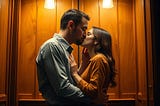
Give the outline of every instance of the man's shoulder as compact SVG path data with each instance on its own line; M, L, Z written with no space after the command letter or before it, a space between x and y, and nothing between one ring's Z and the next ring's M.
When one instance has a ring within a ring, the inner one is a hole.
M57 40L53 38L51 38L49 39L42 44L41 49L46 47L49 46L53 46L51 45L55 46L59 45Z

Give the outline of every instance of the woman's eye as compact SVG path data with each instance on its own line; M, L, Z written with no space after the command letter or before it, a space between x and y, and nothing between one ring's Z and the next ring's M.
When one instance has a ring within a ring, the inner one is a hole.
M92 34L89 32L86 34L89 36Z

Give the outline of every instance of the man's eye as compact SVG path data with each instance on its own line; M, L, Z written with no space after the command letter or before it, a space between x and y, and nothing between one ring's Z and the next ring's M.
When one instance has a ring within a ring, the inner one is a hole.
M85 27L80 28L84 31L86 31L87 28Z

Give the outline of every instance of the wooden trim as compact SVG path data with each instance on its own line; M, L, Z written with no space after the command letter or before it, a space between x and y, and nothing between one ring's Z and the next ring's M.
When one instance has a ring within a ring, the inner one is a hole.
M8 44L7 40L8 24L8 17L9 1L7 0L2 0L4 1L1 0L0 3L1 1L0 6L1 4L0 11L0 44L1 48L0 53L0 102L2 103L4 100L6 103L7 99L7 70L6 72L7 67L6 60L7 56L6 52L7 54L7 42Z
M0 94L0 101L7 101L7 95L5 94Z
M146 75L147 83L146 81L147 85L147 104L152 106L153 98L153 72L152 57L152 42L151 27L151 19L150 4L150 0L145 0L144 3L144 13L145 21L144 19L145 23L145 32L146 38L145 36L146 40L145 38L146 42Z
M133 98L125 98L123 99L109 99L108 104L107 106L135 106L135 99ZM46 100L40 99L22 99L18 101L19 106L47 106L46 102L44 101Z
M19 21L19 0L9 0L9 13L8 17L9 15L8 24L8 38L7 42L8 40L7 51L7 65L8 63L7 70L7 79L8 81L7 86L7 90L8 98L7 105L5 106L17 106L16 87L17 89L17 65L18 49L18 31L19 23L18 25Z

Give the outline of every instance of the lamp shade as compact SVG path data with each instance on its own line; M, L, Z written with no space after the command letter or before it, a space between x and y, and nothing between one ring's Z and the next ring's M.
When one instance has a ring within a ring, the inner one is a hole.
M45 0L44 8L48 9L52 9L55 8L55 4L54 0Z

